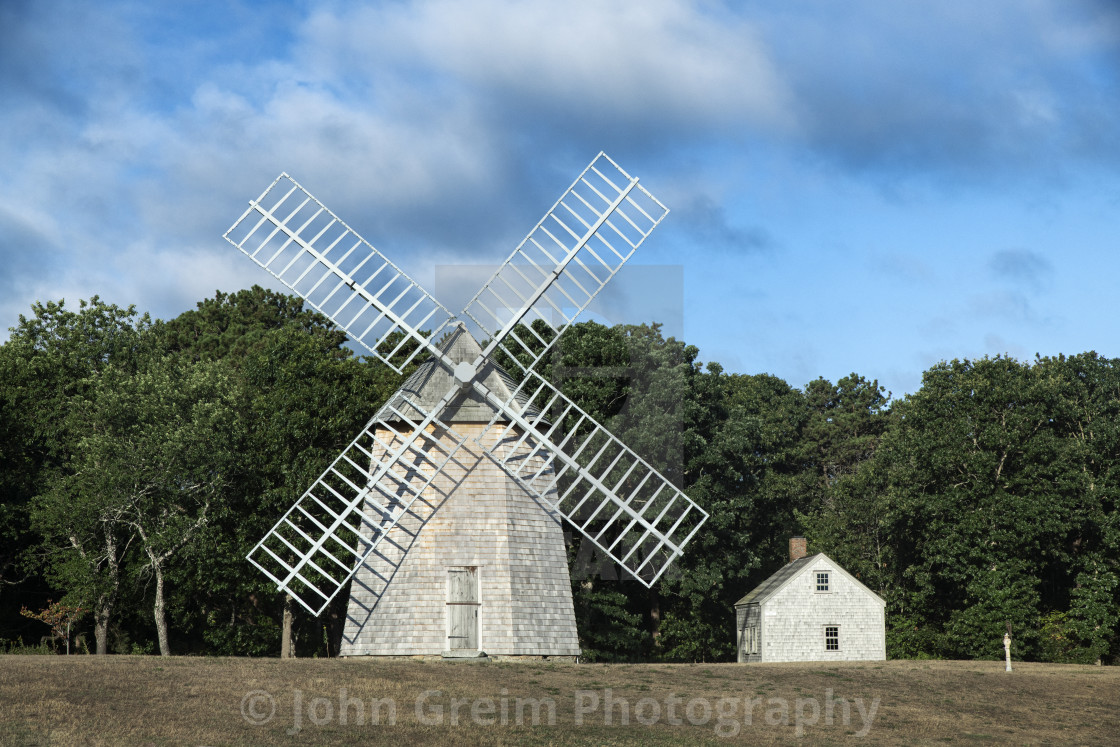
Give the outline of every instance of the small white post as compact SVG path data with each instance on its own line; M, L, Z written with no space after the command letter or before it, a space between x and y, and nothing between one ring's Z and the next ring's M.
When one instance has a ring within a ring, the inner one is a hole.
M1005 651L1005 660L1006 666L1005 671L1010 672L1012 671L1010 650L1011 646L1011 637L1006 632L1003 638L1003 643Z

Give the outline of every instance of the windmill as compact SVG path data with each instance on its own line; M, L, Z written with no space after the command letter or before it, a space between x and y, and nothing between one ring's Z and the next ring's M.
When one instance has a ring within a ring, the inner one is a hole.
M654 585L707 519L707 513L546 380L536 369L564 329L586 308L669 211L604 153L600 152L457 316L449 311L288 175L280 175L225 233L226 239L345 331L363 348L399 373L424 354L425 362L247 556L250 561L315 616L320 614L356 573L347 626L361 628L361 609L380 602L411 564L411 554L444 512L453 520L457 512L441 509L480 470L498 470L538 507L545 527L565 519L588 541L647 587ZM478 615L478 565L446 567L446 648L483 648L470 618ZM557 531L538 535L544 565L562 563L562 574L550 568L554 590L568 585L565 555L555 553ZM536 617L571 617L555 637L566 640L573 625L569 587L565 614L563 598ZM492 362L499 351L520 370L520 385ZM406 610L384 617L405 638L401 625L420 623Z

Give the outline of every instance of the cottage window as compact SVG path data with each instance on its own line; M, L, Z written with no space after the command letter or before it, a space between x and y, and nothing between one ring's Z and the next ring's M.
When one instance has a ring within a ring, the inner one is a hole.
M839 626L825 626L824 630L825 646L825 651L839 651Z
M816 592L829 592L829 572L816 572L815 576L816 578Z

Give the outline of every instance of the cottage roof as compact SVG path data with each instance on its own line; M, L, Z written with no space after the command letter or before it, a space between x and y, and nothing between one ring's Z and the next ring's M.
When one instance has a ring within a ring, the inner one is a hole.
M433 357L420 365L381 409L376 418L389 422L402 420L392 409L400 411L408 417L420 420L437 405L441 398L457 384L452 372ZM451 401L438 417L445 423L489 423L497 410L471 387ZM474 362L481 354L481 348L463 324L459 322L437 346L453 363ZM483 366L483 383L486 388L505 402L518 385L507 372L491 360ZM527 419L536 420L541 414L520 391L515 400L516 407Z
M823 553L818 553L788 563L773 574L734 604L735 608L753 603L763 603L773 596L790 581L797 576L809 566L815 564L821 558L826 560L836 569L881 603L885 602L878 595L844 569L840 565Z
M789 580L796 576L799 571L816 559L817 555L800 558L785 565L735 603L736 607L752 603L761 603L772 595Z

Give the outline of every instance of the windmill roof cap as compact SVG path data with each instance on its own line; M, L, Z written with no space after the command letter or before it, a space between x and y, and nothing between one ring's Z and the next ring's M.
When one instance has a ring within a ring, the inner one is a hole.
M398 410L410 418L421 419L436 406L448 391L459 385L454 372L433 357L419 366L377 414L378 419L392 422L402 420L393 410ZM498 410L472 388L468 388L449 403L437 417L445 423L488 423ZM482 355L482 349L460 321L436 346L453 364L472 363ZM485 388L504 401L508 401L518 385L502 367L489 360L483 364L481 382ZM540 410L531 405L523 393L518 392L513 404L527 419L535 421L541 418Z

